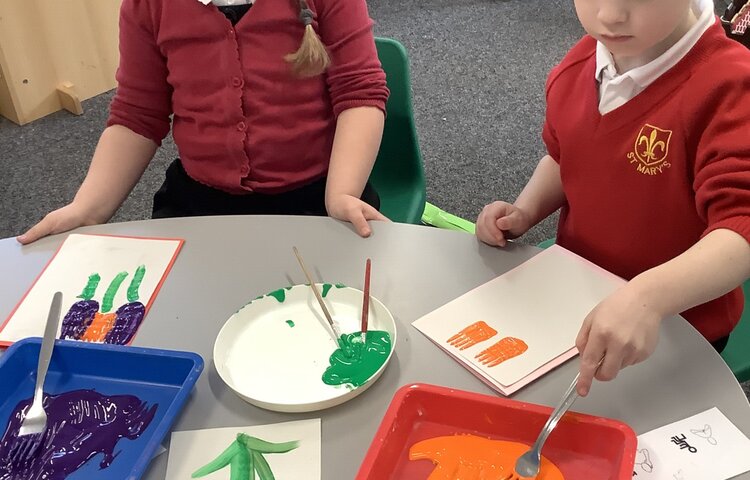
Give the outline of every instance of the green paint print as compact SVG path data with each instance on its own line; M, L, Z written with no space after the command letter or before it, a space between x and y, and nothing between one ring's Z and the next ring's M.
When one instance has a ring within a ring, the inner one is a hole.
M331 354L329 361L330 365L324 373L322 378L323 382L329 385L348 385L359 387L368 381L371 377L385 362L392 348L390 334L384 331L371 330L366 333L366 343L362 343L362 336L360 332L342 334L338 341L340 347Z
M222 469L229 465L230 469L230 480L255 480L257 474L260 480L275 480L274 474L264 456L266 454L282 454L298 448L299 442L295 441L280 443L272 443L240 432L230 446L215 459L211 462L192 473L191 478L200 478Z
M342 288L346 288L346 285L339 283L334 284L324 283L323 286L322 292L322 296L325 297L334 286L338 289Z
M286 322L289 326L293 328L295 325L294 321L292 320L286 320Z
M127 272L119 272L112 281L107 289L103 299L102 304L101 313L107 313L112 309L115 295L121 284L128 274Z
M91 300L93 297L101 279L100 275L97 273L92 273L89 277L86 285L81 294L76 298L80 298L84 300Z
M286 296L284 288L280 288L269 293L266 295L274 297L279 303L283 303L285 300L285 296Z
M127 291L127 299L129 303L135 302L139 300L139 293L138 291L141 283L146 272L145 265L140 265L136 270Z

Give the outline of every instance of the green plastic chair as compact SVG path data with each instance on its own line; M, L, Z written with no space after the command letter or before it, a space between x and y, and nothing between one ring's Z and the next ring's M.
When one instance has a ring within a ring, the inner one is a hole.
M380 196L382 213L392 221L406 223L419 224L425 205L426 194L423 164L413 116L409 67L406 50L398 41L386 38L376 38L375 42L380 61L385 72L390 95L386 107L387 114L380 149L369 180Z
M742 285L745 298L744 310L738 325L731 334L727 345L721 355L736 377L739 382L745 382L750 380L750 310L748 300L750 300L750 279Z
M551 238L546 240L545 240L536 245L538 246L537 247L544 249L548 248L549 247L555 243L555 238Z
M728 343L721 355L732 371L739 382L743 382L750 381L750 280L747 280L742 286L745 298L745 303L743 312L740 320L737 326L732 332ZM536 245L541 248L546 248L555 243L555 238L550 238Z

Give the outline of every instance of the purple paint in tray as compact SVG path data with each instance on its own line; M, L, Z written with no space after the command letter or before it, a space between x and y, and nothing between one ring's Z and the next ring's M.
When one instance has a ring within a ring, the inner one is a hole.
M33 453L22 460L14 459L12 454L20 442L28 442L28 438L17 436L24 417L34 398L23 399L13 411L5 431L0 441L0 480L29 479L64 480L99 454L103 456L99 464L100 469L107 469L114 461L119 442L138 439L149 427L159 405L150 406L134 395L123 395L105 396L93 390L74 390L56 395L45 395L43 401L44 410L47 414L47 429L33 440L38 444Z
M194 353L57 340L45 384L45 409L48 415L48 429L33 460L22 466L8 466L4 458L0 458L0 480L18 480L36 475L49 480L63 480L139 478L183 407L203 368L203 359ZM15 342L0 359L0 456L4 456L15 440L22 411L30 404L33 392L40 339L34 338Z

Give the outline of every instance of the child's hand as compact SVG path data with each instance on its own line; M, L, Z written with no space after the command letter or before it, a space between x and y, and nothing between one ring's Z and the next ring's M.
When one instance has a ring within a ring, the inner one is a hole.
M363 237L368 237L372 232L367 220L372 220L391 221L373 207L360 199L350 195L342 194L333 196L326 201L326 208L330 216L334 218L352 223L359 235Z
M613 380L622 368L639 363L649 357L655 349L658 340L659 328L663 315L647 305L627 284L615 292L598 304L586 317L576 340L576 345L581 355L580 374L577 389L581 396L587 396L594 378L604 381ZM597 371L598 362L603 358L603 362Z
M530 227L527 215L521 210L515 206L506 202L496 201L484 207L482 211L479 215L476 224L476 235L482 241L490 245L504 247L509 239L518 237L525 233Z
M65 232L81 226L96 225L98 222L89 218L84 210L75 203L71 203L46 215L40 222L35 225L25 233L16 238L22 244L28 244L48 235Z

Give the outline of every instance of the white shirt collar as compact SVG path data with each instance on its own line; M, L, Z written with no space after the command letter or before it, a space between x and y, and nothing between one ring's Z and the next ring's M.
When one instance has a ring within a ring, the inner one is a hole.
M713 0L693 0L692 8L698 16L698 20L681 39L660 56L647 64L630 70L618 76L612 55L601 42L597 42L596 51L596 62L595 77L597 81L601 82L603 73L612 80L622 77L628 77L643 88L649 85L681 60L695 45L708 28L714 23L715 19L714 5Z

